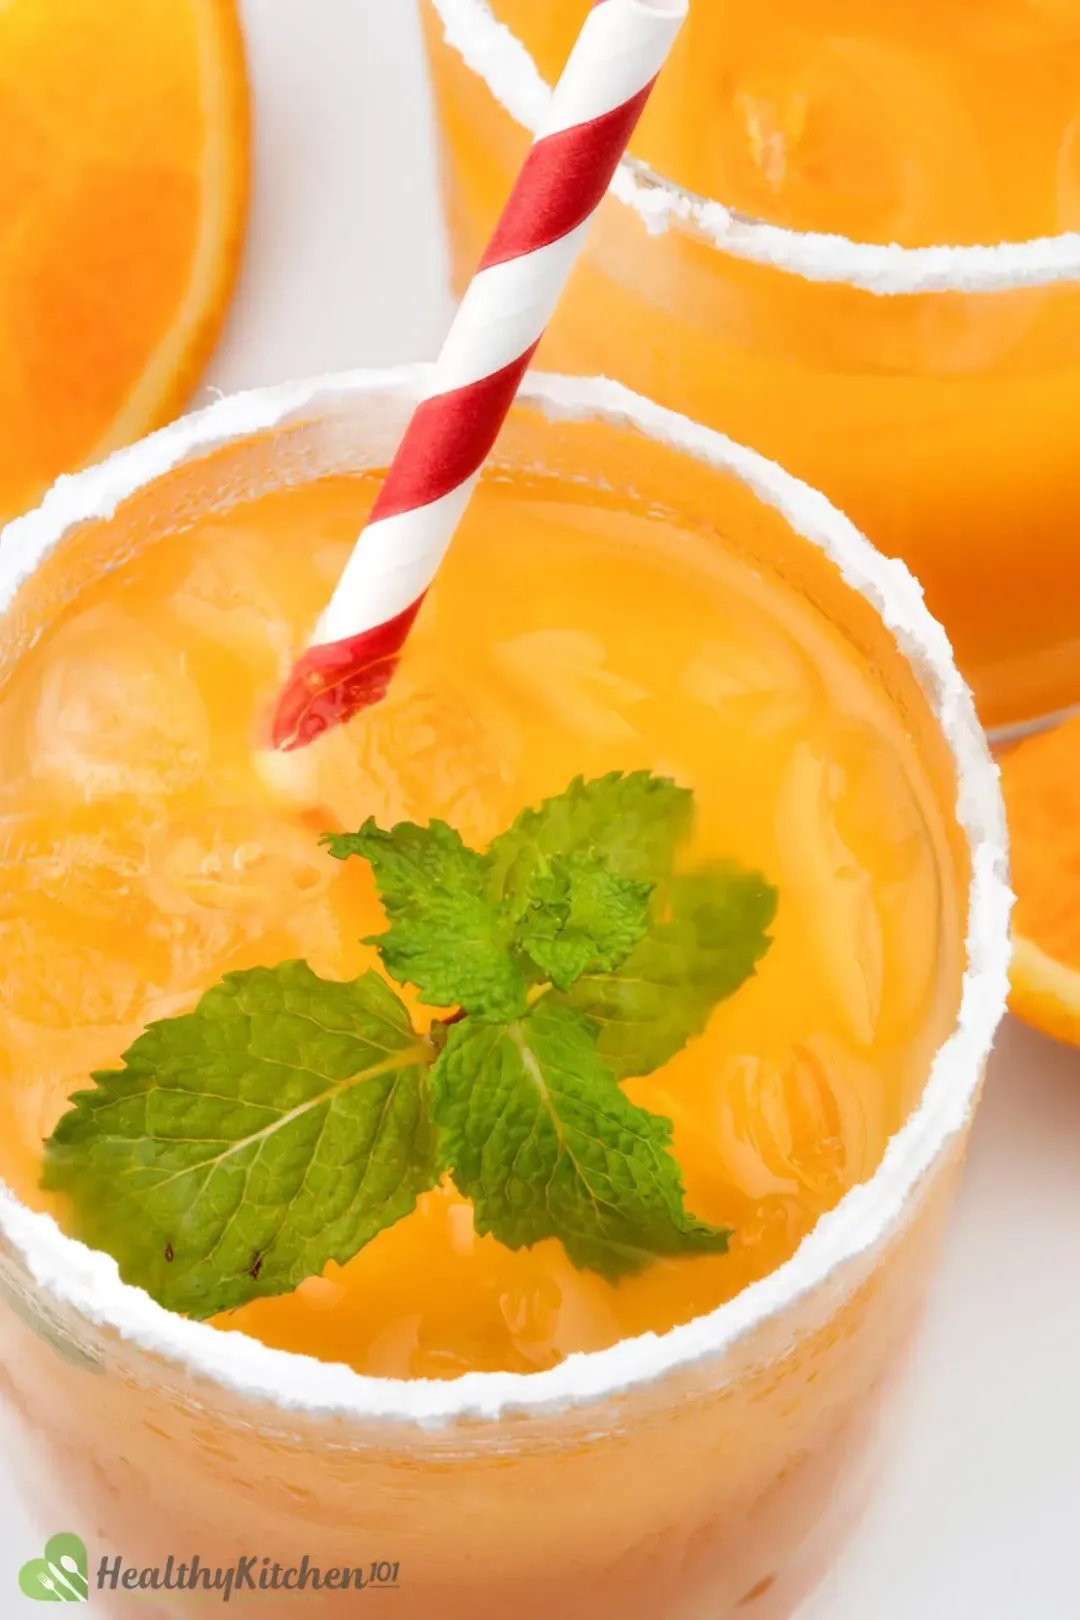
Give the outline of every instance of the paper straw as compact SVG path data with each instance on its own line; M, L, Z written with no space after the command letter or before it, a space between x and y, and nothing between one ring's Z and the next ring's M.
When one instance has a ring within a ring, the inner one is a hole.
M280 750L301 747L384 696L421 603L440 565L588 231L688 10L688 0L599 0L588 16L554 93L547 122L537 137L439 355L430 393L413 414L370 516L307 649L295 665L279 697L272 725L272 745Z

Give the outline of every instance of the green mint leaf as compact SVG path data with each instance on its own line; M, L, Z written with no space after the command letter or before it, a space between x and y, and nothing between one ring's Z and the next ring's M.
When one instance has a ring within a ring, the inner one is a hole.
M685 1211L679 1167L670 1153L671 1122L633 1105L620 1089L610 1068L598 1055L593 1025L573 1008L554 1004L544 997L528 1016L501 1027L466 1021L451 1028L445 1048L433 1072L433 1116L440 1130L441 1156L451 1168L456 1186L473 1201L476 1228L515 1250L553 1236L561 1240L571 1260L613 1279L639 1270L658 1256L726 1251L729 1231L708 1226Z
M510 950L512 923L505 907L489 896L487 858L468 849L454 829L439 820L426 827L404 822L385 832L370 819L357 834L328 835L325 841L330 853L341 860L356 854L370 861L391 929L367 942L376 945L388 973L397 980L415 985L425 1003L439 1007L460 1005L478 1016L496 1020L512 1019L527 1010L526 982L522 967Z
M649 926L652 884L614 874L603 857L580 852L544 860L535 870L527 892L528 907L517 926L516 937L539 971L561 989L567 989L587 969L613 969L626 957Z
M200 1318L293 1288L334 1260L344 1263L379 1232L407 1214L439 1177L435 1140L428 1118L429 1047L413 1030L403 1003L373 971L350 983L321 981L302 961L230 974L187 1015L149 1026L125 1055L123 1069L94 1074L95 1090L77 1094L46 1147L44 1186L71 1196L77 1236L114 1256L126 1281L144 1288L165 1307Z
M621 964L610 970L587 970L563 999L597 1025L599 1053L621 1079L654 1072L704 1029L714 1005L731 996L752 974L771 943L767 931L776 915L777 893L761 876L734 863L719 863L674 879L668 887L667 915L653 926Z
M670 873L676 849L689 836L693 808L691 791L643 770L627 775L616 772L587 782L577 777L561 795L545 800L539 807L521 812L508 830L494 840L489 851L492 892L500 899L526 896L537 870L546 859L582 852L602 856L616 875L653 883Z

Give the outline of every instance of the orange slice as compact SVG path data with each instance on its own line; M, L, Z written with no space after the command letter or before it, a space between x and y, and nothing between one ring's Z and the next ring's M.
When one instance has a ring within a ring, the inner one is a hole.
M1024 741L1002 760L1002 779L1010 825L1014 887L1018 896L1014 917L1014 948L1011 1007L1021 1018L1047 1033L1080 1046L1080 720L1079 716L1055 729Z
M242 41L233 0L5 0L0 6L0 520L28 507L57 475L98 458L173 416L193 384L218 334L238 263L248 185L248 112Z

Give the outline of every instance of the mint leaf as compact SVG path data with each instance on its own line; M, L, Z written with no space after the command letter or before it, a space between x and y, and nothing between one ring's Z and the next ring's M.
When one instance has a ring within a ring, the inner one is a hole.
M648 928L651 884L615 874L601 856L579 852L545 859L535 868L524 898L526 908L516 931L516 938L542 975L565 990L587 969L614 969L627 955Z
M653 883L670 872L677 847L689 836L693 809L691 792L670 780L641 771L624 775L617 772L587 782L578 776L561 795L545 800L539 807L521 812L508 831L493 840L489 853L492 893L499 899L526 894L538 867L548 858L581 852L602 855L616 875Z
M731 863L719 863L670 881L665 920L656 923L621 964L611 970L590 970L577 980L564 1000L592 1020L598 1030L598 1050L620 1080L653 1072L681 1050L686 1041L703 1030L714 1006L734 993L752 973L772 942L767 933L776 913L777 893L761 875Z
M556 1236L576 1266L593 1268L612 1279L639 1270L658 1256L726 1251L729 1231L708 1226L685 1211L679 1167L670 1153L671 1122L633 1105L619 1088L611 1069L599 1056L591 1023L571 1007L542 999L529 1015L502 1028L466 1021L451 1028L445 1048L433 1072L433 1116L440 1129L441 1155L451 1168L456 1186L473 1201L476 1228L515 1250Z
M395 980L415 984L424 1002L438 1007L459 1005L481 1017L499 1020L511 1019L527 1009L526 982L522 967L510 951L512 922L505 907L488 896L488 859L467 848L456 831L440 820L426 827L404 822L385 832L370 819L357 834L326 835L325 844L337 859L358 855L370 861L391 928L387 932L364 942L376 945L387 971Z
M72 1197L77 1237L114 1255L125 1281L145 1288L166 1307L200 1318L293 1288L332 1259L343 1262L412 1209L419 1194L437 1183L439 1172L427 1110L429 1047L412 1029L404 1005L373 971L351 983L321 981L302 961L230 974L187 1015L151 1025L124 1056L124 1069L94 1074L95 1090L78 1093L47 1144L44 1186Z

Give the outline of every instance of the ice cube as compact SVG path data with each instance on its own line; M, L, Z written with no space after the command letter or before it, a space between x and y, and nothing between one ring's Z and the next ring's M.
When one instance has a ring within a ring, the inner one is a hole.
M319 1275L306 1278L297 1286L296 1293L306 1306L319 1310L331 1310L340 1306L346 1297L346 1287L332 1276Z
M814 1037L786 1048L730 1058L717 1084L716 1137L719 1156L729 1180L751 1199L809 1196L820 1208L831 1207L848 1188L870 1175L879 1161L887 1137L880 1080L871 1066L847 1049L822 1037Z
M0 983L0 1005L8 1016L30 1025L53 1029L123 1024L137 1017L144 998L144 981L132 955L101 949L87 939L73 934L62 907L43 899L29 912L0 921L0 960L4 965Z
M512 1351L528 1367L540 1369L554 1365L572 1353L599 1349L615 1342L620 1336L619 1324L611 1304L611 1288L596 1274L576 1269L561 1250L550 1244L515 1264L516 1278L499 1296L499 1308Z
M597 1350L615 1343L622 1335L619 1320L613 1307L611 1287L598 1274L577 1270L564 1256L558 1255L553 1262L553 1279L559 1294L557 1315L552 1328L551 1341L559 1361L574 1353Z
M146 999L169 975L169 954L153 934L156 913L146 894L147 863L145 839L138 816L127 822L107 822L96 808L77 806L66 812L56 810L7 818L0 828L0 959L3 963L0 1006L8 1019L23 1019L34 1028L61 1028L118 1023L142 1017Z
M637 703L648 696L644 688L607 667L607 652L602 641L582 631L567 629L546 629L521 634L492 648L500 667L514 685L575 734L603 744L620 743L639 737L629 713Z
M812 703L817 682L813 669L794 642L780 634L763 619L755 618L750 624L725 626L725 635L703 645L681 671L680 688L688 696L702 703L727 723L767 737L798 723Z
M210 751L208 718L200 694L184 670L183 655L114 605L91 608L66 625L51 639L32 723L31 772L65 798L87 802L115 796L160 797L183 790L205 773Z
M782 784L777 811L777 835L781 867L780 888L784 907L796 911L811 948L810 957L852 1040L867 1047L874 1039L881 1007L884 975L884 939L873 873L842 835L837 814L848 781L843 766L823 748L804 740L794 750Z
M191 813L160 827L149 840L146 892L156 911L149 931L168 946L170 966L168 984L175 990L196 982L202 986L232 965L246 966L257 960L272 963L293 956L307 956L316 971L331 972L340 955L341 936L326 895L337 867L309 828L246 803ZM266 949L245 949L263 942ZM243 950L243 960L231 961Z
M255 918L261 926L271 926L301 905L324 893L336 869L332 859L319 845L316 834L296 821L266 813L247 803L201 811L172 821L149 840L149 865L158 893L176 895L201 908L227 911Z
M370 1377L401 1378L410 1376L418 1349L423 1318L418 1312L399 1316L374 1337L368 1346L361 1369Z
M95 806L75 806L65 811L27 811L0 818L0 914L17 912L26 895L34 894L58 902L83 917L128 920L139 898L146 869L145 841L137 824L122 825L104 818Z
M285 560L268 535L224 524L207 526L199 535L190 572L168 600L169 611L184 625L213 640L268 680L285 675L298 648L303 604L296 597L302 581L294 574L286 577L283 567Z
M941 903L941 861L948 861L947 849L936 850L927 806L921 800L914 772L904 758L911 744L903 734L894 738L866 720L835 718L823 738L836 782L831 814L841 841L873 875L874 903L880 928L882 960L881 998L876 1027L879 1040L890 1042L910 1039L914 1024L937 986L944 915Z
M435 816L453 824L466 840L484 846L509 820L507 793L519 747L516 737L482 702L463 695L446 672L424 669L420 677L398 673L384 701L324 735L309 747L263 764L264 780L290 802L322 810L341 827L355 829L371 815L385 828L405 819L426 822Z
M554 1337L559 1319L562 1296L559 1286L551 1277L530 1275L517 1281L499 1295L499 1309L513 1349L527 1364L539 1370L556 1365L560 1358L555 1348Z

